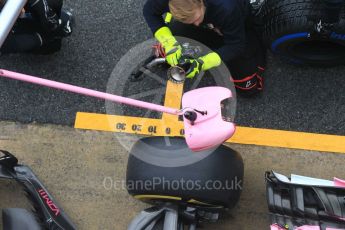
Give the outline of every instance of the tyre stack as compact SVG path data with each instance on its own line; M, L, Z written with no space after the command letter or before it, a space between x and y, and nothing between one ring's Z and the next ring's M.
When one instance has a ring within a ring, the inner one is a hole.
M297 64L307 64L320 66L321 65L327 66L342 65L345 63L345 16L344 5L342 8L339 22L326 28L321 20L325 6L323 0L266 0L263 5L261 15L263 19L263 31L264 40L273 53L278 55L288 61Z

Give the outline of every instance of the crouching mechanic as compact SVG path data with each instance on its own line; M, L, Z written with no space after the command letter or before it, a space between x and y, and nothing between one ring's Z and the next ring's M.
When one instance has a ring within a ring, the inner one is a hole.
M62 38L69 36L72 32L71 24L72 22L72 13L66 10L62 10L63 0L28 0L28 1L16 22L12 30L9 34L0 50L1 54L14 53L23 53L50 54L59 51L61 48L61 44ZM0 0L0 7L5 4L6 0Z
M229 69L238 92L245 96L252 96L263 90L263 80L262 75L265 65L265 50L261 40L260 31L256 29L249 0L147 0L143 10L144 16L155 37L162 45L167 55L166 59L169 64L173 66L178 64L182 55L181 47L174 36L181 36L190 38L199 41L215 51L197 59L189 59L183 61L191 63L194 68L191 72L187 73L187 78L192 78L200 72L219 66L223 60ZM168 12L172 13L173 21L167 25L162 15Z

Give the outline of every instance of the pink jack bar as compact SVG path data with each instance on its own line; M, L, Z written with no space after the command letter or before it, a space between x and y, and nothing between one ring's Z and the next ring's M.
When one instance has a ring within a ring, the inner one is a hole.
M176 115L180 115L180 110L175 109L154 104L133 99L127 98L106 93L81 87L75 86L68 84L40 78L28 75L18 73L0 69L0 76L26 82L49 87L75 93L107 100L119 103L131 105L137 107L144 108L157 111L171 114Z
M201 151L216 147L223 143L233 135L235 131L235 125L231 122L222 119L221 102L232 97L232 93L229 89L222 87L206 87L193 90L184 94L182 98L182 109L180 110L137 100L114 95L89 89L49 80L9 71L0 69L0 77L4 77L40 85L84 95L89 96L138 107L176 115L184 115L184 121L185 137L188 147L193 151ZM186 116L185 112L193 112L195 116L193 119Z

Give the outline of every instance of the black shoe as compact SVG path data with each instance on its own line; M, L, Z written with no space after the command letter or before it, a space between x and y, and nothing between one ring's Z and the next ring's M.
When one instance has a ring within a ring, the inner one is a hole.
M74 22L74 18L71 12L71 10L63 9L62 9L59 21L59 25L57 29L54 30L50 37L53 39L62 39L62 38L70 36L72 33Z
M63 37L66 37L71 35L73 30L74 24L75 24L74 19L72 12L72 10L64 9L62 9L61 14L60 21L61 19L62 29Z

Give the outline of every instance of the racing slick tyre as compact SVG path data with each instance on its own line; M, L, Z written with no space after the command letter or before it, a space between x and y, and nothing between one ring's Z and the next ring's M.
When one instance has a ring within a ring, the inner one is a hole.
M263 28L264 32L263 35L268 47L276 54L280 56L284 59L296 64L322 65L327 66L345 64L345 19L344 6L341 12L339 22L332 25L323 25L321 20L324 7L323 0L266 0L261 14L264 23Z
M128 162L126 179L128 192L137 199L154 204L168 202L177 202L178 205L185 205L196 206L206 210L215 208L220 209L234 207L237 203L241 194L243 182L244 167L242 158L239 153L224 145L209 151L206 155L202 152L195 153L188 149L184 138L170 138L171 145L166 145L164 137L149 137L135 143L130 153ZM169 167L164 167L152 164L137 157L140 154L146 154L149 152L152 154L164 153L165 161L171 161L171 158L178 157L182 154L187 154L200 160L188 165Z

